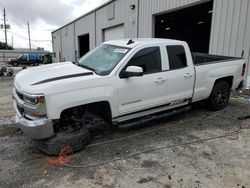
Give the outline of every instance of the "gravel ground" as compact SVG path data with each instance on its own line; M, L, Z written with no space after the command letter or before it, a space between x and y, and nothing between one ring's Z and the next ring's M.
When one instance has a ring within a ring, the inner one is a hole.
M116 130L111 134L94 138L90 145L83 150L71 156L69 164L75 167L55 166L48 162L48 158L37 151L32 140L28 139L14 124L11 92L13 83L13 78L0 78L0 183L0 187L122 187L162 187L166 188L177 187L226 187L238 187L243 188L250 187L250 128L250 119L238 120L241 116L250 115L250 105L247 100L250 96L249 91L245 91L239 95L234 93L229 105L225 110L217 112L207 111L205 104L196 104L190 112L181 114L156 122L149 123L142 128L128 131ZM85 167L95 164L102 164L92 167Z

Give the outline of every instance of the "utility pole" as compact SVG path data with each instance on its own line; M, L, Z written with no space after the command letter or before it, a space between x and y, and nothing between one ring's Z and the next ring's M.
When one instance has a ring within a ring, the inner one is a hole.
M14 48L13 35L12 36L12 47Z
M29 45L29 49L31 52L31 44L30 35L30 31L29 20L27 24L28 28L28 33Z
M4 21L4 25L5 37L6 51L7 49L7 34L6 21L6 17L5 8L3 9L4 15L3 13Z

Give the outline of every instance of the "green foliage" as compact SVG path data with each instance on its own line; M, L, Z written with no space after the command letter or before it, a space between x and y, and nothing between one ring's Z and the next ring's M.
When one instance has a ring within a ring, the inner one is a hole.
M6 49L6 44L4 42L0 42L0 49ZM8 45L7 46L7 50L13 50L13 47L12 47Z

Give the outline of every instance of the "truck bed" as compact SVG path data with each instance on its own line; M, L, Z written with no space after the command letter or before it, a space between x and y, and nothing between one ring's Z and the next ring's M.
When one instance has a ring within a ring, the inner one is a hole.
M192 57L194 65L197 66L207 64L218 63L227 61L236 60L242 59L243 58L236 57L222 56L216 55L212 55L204 53L198 53L192 52Z

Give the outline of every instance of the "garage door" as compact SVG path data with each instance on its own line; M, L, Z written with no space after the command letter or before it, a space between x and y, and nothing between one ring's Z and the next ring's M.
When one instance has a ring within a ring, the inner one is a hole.
M155 38L166 38L182 40L186 41L189 45L192 51L208 53L209 49L210 36L211 26L213 7L213 1L210 1L203 3L182 9L175 11L159 15L155 17Z
M120 39L124 38L124 26L122 25L120 26L118 26L110 28L104 30L104 41L107 41L116 39Z

